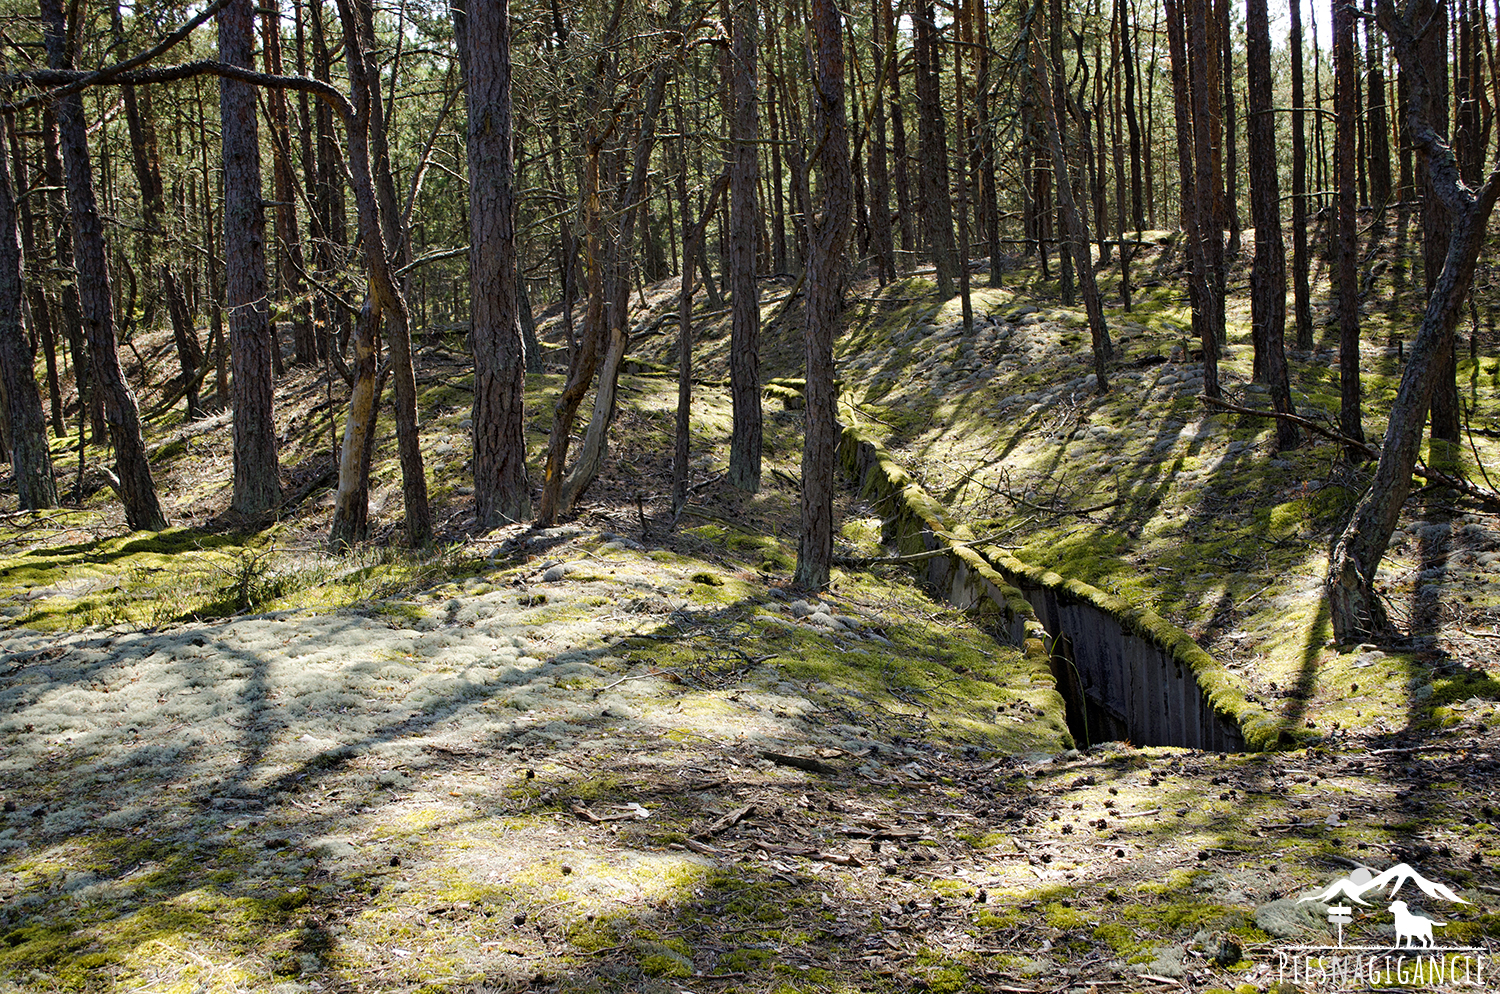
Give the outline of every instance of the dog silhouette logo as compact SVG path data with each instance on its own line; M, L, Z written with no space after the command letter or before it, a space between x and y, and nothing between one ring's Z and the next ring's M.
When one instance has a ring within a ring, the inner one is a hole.
M1431 899L1460 904L1470 903L1444 884L1428 880L1405 862L1380 872L1361 865L1346 876L1336 879L1326 886L1300 897L1298 903L1313 901L1333 905L1329 910L1330 921L1339 927L1339 946L1343 945L1343 925L1351 922L1352 908L1336 903L1344 900L1366 907L1372 906L1369 897L1383 892L1387 898L1394 898L1409 883ZM1443 927L1447 924L1411 910L1405 900L1394 900L1387 906L1394 919L1396 947L1434 948L1433 929Z
M1447 924L1410 911L1405 901L1397 900L1389 906L1395 920L1396 943L1398 947L1405 945L1409 947L1420 944L1423 948L1432 948L1434 944L1433 927L1443 927Z
M1476 988L1492 989L1495 972L1492 950L1485 945L1438 943L1434 930L1448 928L1443 938L1455 938L1473 930L1472 916L1451 906L1471 903L1445 884L1430 880L1404 862L1383 871L1349 862L1354 870L1297 898L1298 903L1315 901L1333 929L1334 944L1301 944L1276 947L1275 973L1266 965L1266 975L1312 994L1340 994L1354 988L1377 990L1391 988L1445 994ZM1430 902L1446 902L1454 913L1436 917L1422 910ZM1344 930L1362 916L1365 920L1350 936ZM1385 910L1392 916L1386 925Z

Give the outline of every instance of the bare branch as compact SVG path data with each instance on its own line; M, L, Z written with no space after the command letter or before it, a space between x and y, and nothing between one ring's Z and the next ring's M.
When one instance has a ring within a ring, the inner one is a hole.
M81 78L58 86L51 91L36 94L6 108L18 110L59 99L91 86L110 82L126 71L145 64L160 56L190 35L192 31L218 13L231 0L214 0L198 15L150 49L110 66L88 73L81 74Z

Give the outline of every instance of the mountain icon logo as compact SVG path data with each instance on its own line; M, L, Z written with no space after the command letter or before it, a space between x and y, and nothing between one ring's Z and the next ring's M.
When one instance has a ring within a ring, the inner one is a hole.
M1430 898L1463 904L1469 903L1446 885L1428 880L1406 863L1401 863L1380 873L1362 865L1346 876L1339 878L1323 888L1300 897L1298 903L1309 901L1327 903L1341 899L1347 899L1363 906L1369 906L1370 902L1364 899L1365 895L1389 889L1385 894L1386 899L1394 898L1405 884L1411 883Z

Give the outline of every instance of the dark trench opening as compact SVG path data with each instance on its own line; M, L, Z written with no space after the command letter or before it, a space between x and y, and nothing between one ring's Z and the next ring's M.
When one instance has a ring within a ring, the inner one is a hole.
M1214 709L1193 673L1168 650L1145 636L1126 630L1118 619L1092 604L1048 588L1022 588L1048 635L1049 667L1064 705L1066 724L1079 749L1117 740L1137 746L1174 746L1219 751L1242 751L1245 747L1244 737L1235 719Z
M1113 712L1086 692L1083 677L1074 658L1072 639L1061 633L1052 639L1049 646L1049 667L1065 706L1065 721L1077 747L1082 750L1103 742L1128 740L1128 717Z

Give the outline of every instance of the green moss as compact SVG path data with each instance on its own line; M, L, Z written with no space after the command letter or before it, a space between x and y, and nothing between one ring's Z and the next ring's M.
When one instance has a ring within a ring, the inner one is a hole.
M649 976L681 978L691 976L693 971L690 963L685 963L680 959L659 954L652 954L642 958L641 965L642 972Z
M1059 902L1049 902L1042 907L1043 918L1050 927L1065 930L1083 928L1091 924L1089 917L1078 909Z
M929 950L921 950L914 959L914 971L924 980L928 990L936 994L960 994L974 989L970 982L968 970L965 965L941 953Z
M564 933L569 943L583 952L592 953L616 946L620 940L617 929L617 918L591 914L582 919L573 921L566 926Z

